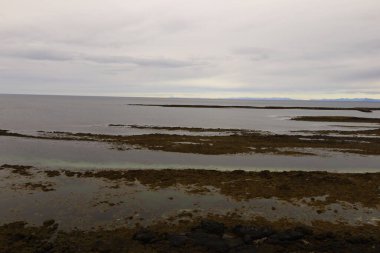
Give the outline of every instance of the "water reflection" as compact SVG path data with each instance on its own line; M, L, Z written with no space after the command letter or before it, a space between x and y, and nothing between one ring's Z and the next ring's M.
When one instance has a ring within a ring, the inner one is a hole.
M320 151L320 156L284 156L263 154L235 155L202 155L143 150L133 150L119 151L115 149L110 149L108 144L103 143L47 140L41 140L7 137L2 137L0 140L0 161L4 164L19 164L32 165L40 167L69 168L132 168L136 169L153 168L192 168L207 169L230 170L236 169L255 170L261 170L265 169L282 171L285 170L305 170L307 171L320 170L346 172L374 172L379 171L380 156L365 156L332 152Z
M238 201L219 193L217 189L210 188L210 192L204 193L189 193L186 188L180 186L155 189L150 188L138 182L118 183L97 178L79 178L62 176L56 177L46 177L44 173L35 172L32 177L22 177L3 169L0 173L0 223L24 220L30 223L39 224L48 219L55 219L60 225L60 229L71 229L75 227L86 229L100 226L105 227L134 226L138 223L145 225L164 218L173 217L177 219L206 215L208 213L219 214L236 213L247 219L262 217L273 221L284 218L309 224L315 220L335 222L345 222L353 225L368 224L376 224L376 217L380 217L380 210L347 203L334 203L323 206L322 211L320 206L309 205L308 201L303 199L290 202L273 198L257 198L244 201ZM47 182L52 184L54 191L46 191L25 187L26 182L40 183Z

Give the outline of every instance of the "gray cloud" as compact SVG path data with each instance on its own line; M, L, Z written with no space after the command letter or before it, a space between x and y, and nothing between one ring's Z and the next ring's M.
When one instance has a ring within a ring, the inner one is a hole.
M141 58L126 56L118 56L110 55L106 56L94 55L88 55L80 53L75 53L59 51L40 50L36 50L32 49L33 50L8 51L0 52L0 57L11 57L25 59L29 60L46 61L84 61L102 64L130 64L145 67L170 68L189 67L204 64L206 63L194 60L180 60L161 58Z
M379 81L380 79L380 68L376 68L374 69L368 69L356 71L352 71L341 76L340 78L347 81L359 81L363 82L374 81ZM380 87L380 82L379 85Z
M10 51L0 52L0 57L11 57L24 59L33 60L39 60L58 61L64 61L73 60L73 56L62 52L56 52L41 50L19 50L17 51Z
M239 0L180 1L176 0L137 1L123 0L43 1L13 0L2 4L0 11L0 93L44 93L91 94L95 95L116 94L203 96L215 97L232 96L261 96L278 97L291 96L309 98L328 96L344 97L366 94L379 98L380 82L379 65L380 53L380 35L378 31L380 2L371 0L337 0L325 1L322 5L314 1L282 0L257 0L253 1Z
M137 58L125 56L85 56L81 59L93 62L102 63L112 63L129 64L133 64L141 66L154 67L172 68L185 67L195 66L200 64L199 62L193 61L178 60L159 58L156 59L152 58L151 59L147 58Z
M257 61L268 59L270 57L275 55L275 51L272 49L263 48L249 47L244 47L236 49L233 52L239 55L247 57L252 60Z

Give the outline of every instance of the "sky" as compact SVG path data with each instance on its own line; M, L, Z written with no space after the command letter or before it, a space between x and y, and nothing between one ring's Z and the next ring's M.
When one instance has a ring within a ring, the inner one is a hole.
M380 0L374 0L159 0L12 0L0 0L0 93L119 96L234 98L242 97L263 98L285 97L307 99L330 98L380 98Z

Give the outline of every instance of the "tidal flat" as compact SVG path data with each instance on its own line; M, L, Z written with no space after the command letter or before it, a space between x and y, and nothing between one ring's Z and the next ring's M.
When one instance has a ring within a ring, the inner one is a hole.
M259 172L202 170L78 170L39 168L23 165L4 164L0 168L1 207L0 248L1 252L83 252L280 252L288 251L305 252L378 252L380 245L380 206L379 193L380 173L338 173L316 172L277 172L263 171Z

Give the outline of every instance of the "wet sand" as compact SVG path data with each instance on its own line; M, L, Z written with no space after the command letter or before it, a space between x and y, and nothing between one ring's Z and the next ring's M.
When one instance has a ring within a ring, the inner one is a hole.
M38 168L19 165L2 165L0 169L1 207L0 246L0 252L79 252L191 252L374 252L378 252L380 240L379 218L380 214L380 173L355 174L316 172L251 172L237 171L227 172L204 170L77 170Z

